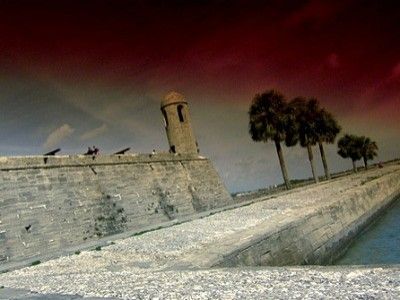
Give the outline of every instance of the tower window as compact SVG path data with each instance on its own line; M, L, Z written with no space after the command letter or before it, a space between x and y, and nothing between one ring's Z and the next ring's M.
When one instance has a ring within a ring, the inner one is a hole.
M180 122L184 122L183 110L183 106L182 105L178 105L177 110Z
M164 117L165 126L167 127L168 125L168 118L165 110L163 109L162 108L162 113Z

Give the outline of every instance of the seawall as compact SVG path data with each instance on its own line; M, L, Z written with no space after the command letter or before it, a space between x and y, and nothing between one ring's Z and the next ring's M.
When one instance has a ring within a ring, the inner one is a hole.
M183 216L224 206L232 203L232 199L209 160L197 155L177 155L162 153L156 154L97 156L64 156L0 157L0 265L32 258L38 258L86 242L122 232L134 230L161 223Z
M331 184L331 189L338 189L328 197L318 193L317 186L315 191L316 197L320 197L320 202L316 202L311 206L304 205L290 208L285 210L284 214L270 220L269 224L262 224L234 237L236 241L223 249L224 253L209 261L209 266L218 267L249 266L256 266L316 265L325 265L330 264L343 254L350 242L380 215L388 206L400 197L400 171L398 166L392 169L388 174L380 175L378 170L368 172L358 175L351 175L346 178L357 183L350 189L342 190L339 185ZM336 181L346 185L343 178ZM298 198L300 203L307 199ZM321 186L330 184L321 182Z

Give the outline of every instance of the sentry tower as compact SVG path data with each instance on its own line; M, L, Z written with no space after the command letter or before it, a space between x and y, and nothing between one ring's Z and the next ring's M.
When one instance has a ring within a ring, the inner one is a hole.
M161 102L161 108L164 118L166 131L170 147L170 153L199 153L198 148L191 124L191 120L187 102L182 94L175 92L169 92Z

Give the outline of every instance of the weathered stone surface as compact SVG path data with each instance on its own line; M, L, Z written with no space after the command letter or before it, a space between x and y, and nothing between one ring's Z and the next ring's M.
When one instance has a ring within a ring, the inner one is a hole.
M161 153L153 155L116 155L110 156L0 157L0 265L30 258L41 259L42 256L106 236L165 222L180 217L233 203L231 198L209 160L196 155L177 155Z

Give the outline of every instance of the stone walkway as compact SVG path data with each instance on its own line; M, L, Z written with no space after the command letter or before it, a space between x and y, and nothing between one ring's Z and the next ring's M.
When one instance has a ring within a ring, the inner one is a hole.
M80 254L49 261L36 266L6 273L0 275L0 286L6 286L0 292L0 299L8 299L1 295L15 293L15 299L31 299L16 294L27 292L11 289L21 289L41 293L33 297L45 297L50 294L66 295L72 295L126 299L150 299L154 298L169 299L257 299L261 298L296 299L336 298L389 299L400 298L400 266L393 266L389 268L341 267L309 267L208 269L213 263L213 254L220 255L222 246L238 236L246 240L246 232L266 222L272 226L280 226L291 221L295 216L313 210L320 205L327 205L334 197L381 175L398 170L398 165L372 171L334 180L330 182L301 188L277 196L273 196L253 204L213 215L200 219L117 241L112 245L103 248L99 251L84 251Z

